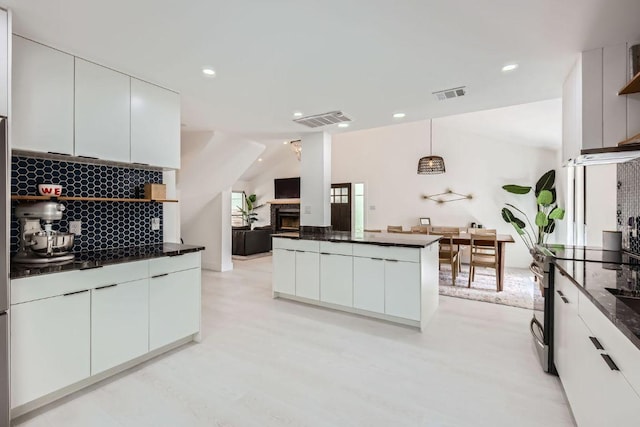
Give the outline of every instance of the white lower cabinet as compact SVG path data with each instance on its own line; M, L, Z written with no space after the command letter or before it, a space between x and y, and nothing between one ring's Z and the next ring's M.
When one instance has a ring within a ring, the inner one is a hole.
M607 338L617 332L616 327L609 321L609 330L595 334L588 323L590 319L583 319L580 314L584 310L597 309L577 288L569 279L557 273L555 277L556 286L554 320L554 355L556 367L576 421L579 426L604 426L608 425L617 427L636 426L640 417L640 397L634 390L624 375L625 371L617 366L617 354L616 349L606 345ZM637 362L640 363L640 349L637 355Z
M11 305L11 402L13 408L86 378L90 376L90 292L86 290L78 292L19 304Z
M392 260L386 259L385 264L385 314L398 317L414 320L420 320L421 316L421 293L420 264L418 263Z
M323 253L320 256L320 301L349 307L353 307L353 257L342 255Z
M301 297L318 300L320 298L319 255L317 252L302 251L299 250L295 252L295 295Z
M375 258L353 257L353 307L379 313L384 313L385 303L385 285L384 260L380 258Z
M288 294L295 295L295 251L291 249L273 249L272 261L273 263L273 275L274 291Z
M91 374L93 375L138 357L149 351L149 279L144 279L127 283L103 286L92 290L91 312Z
M151 277L149 285L149 342L150 350L156 349L198 332L200 328L200 307L201 273L199 268L163 274Z

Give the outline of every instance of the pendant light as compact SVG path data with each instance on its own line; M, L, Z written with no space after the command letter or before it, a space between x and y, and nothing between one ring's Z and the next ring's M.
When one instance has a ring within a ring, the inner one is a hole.
M425 174L429 175L440 174L445 173L445 168L444 159L439 156L433 156L432 149L432 121L430 118L430 155L425 157L420 158L417 169L417 174Z

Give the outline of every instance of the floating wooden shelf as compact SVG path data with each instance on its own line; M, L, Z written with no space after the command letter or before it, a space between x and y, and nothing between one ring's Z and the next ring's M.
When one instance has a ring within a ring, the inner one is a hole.
M142 199L120 198L111 198L89 197L60 196L56 198L61 201L85 201L108 202L140 202L175 203L179 200L167 199L160 200ZM32 201L45 200L49 200L53 198L49 196L31 196L11 195L11 200L28 200Z
M621 89L618 93L618 95L624 95L636 93L640 92L640 73L638 73L628 82L626 86Z

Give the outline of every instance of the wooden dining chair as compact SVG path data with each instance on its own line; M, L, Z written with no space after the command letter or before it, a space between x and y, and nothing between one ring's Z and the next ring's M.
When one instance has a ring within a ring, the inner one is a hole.
M402 232L403 230L402 226L395 226L389 225L387 228L387 232L393 233L394 232Z
M452 278L452 284L454 287L459 270L459 252L453 242L453 238L458 233L446 233L442 232L440 233L432 232L431 235L437 235L442 236L439 243L440 244L439 251L439 266L446 264L450 266Z
M468 288L475 279L475 267L494 268L496 277L496 290L499 291L498 278L499 261L498 254L498 245L496 231L495 229L470 229L470 266Z
M455 235L466 232L466 227L441 226L432 226L431 234L446 233L450 234ZM461 260L462 258L460 252L460 246L455 244L455 250L459 253L457 258L458 260L458 271L462 271L462 265Z
M431 227L432 226L426 226L422 225L420 226L412 226L411 229L411 233L424 234L429 234Z

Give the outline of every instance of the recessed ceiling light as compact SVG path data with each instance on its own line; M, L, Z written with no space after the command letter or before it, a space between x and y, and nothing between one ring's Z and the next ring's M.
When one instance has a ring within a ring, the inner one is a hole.
M345 128L349 127L349 124L347 123L339 123L338 126L340 128Z
M302 117L303 113L301 112L294 112L293 115L295 117Z
M205 75L209 77L214 77L216 74L215 70L213 68L207 67L203 67L202 72Z
M513 71L514 70L518 68L518 64L509 64L502 67L502 71L505 72Z
M258 158L258 162L262 162L264 160L262 158Z
M285 145L289 144L289 141L283 141L284 146Z
M407 115L404 113L398 112L400 113L397 113L393 114L393 118L403 118Z

